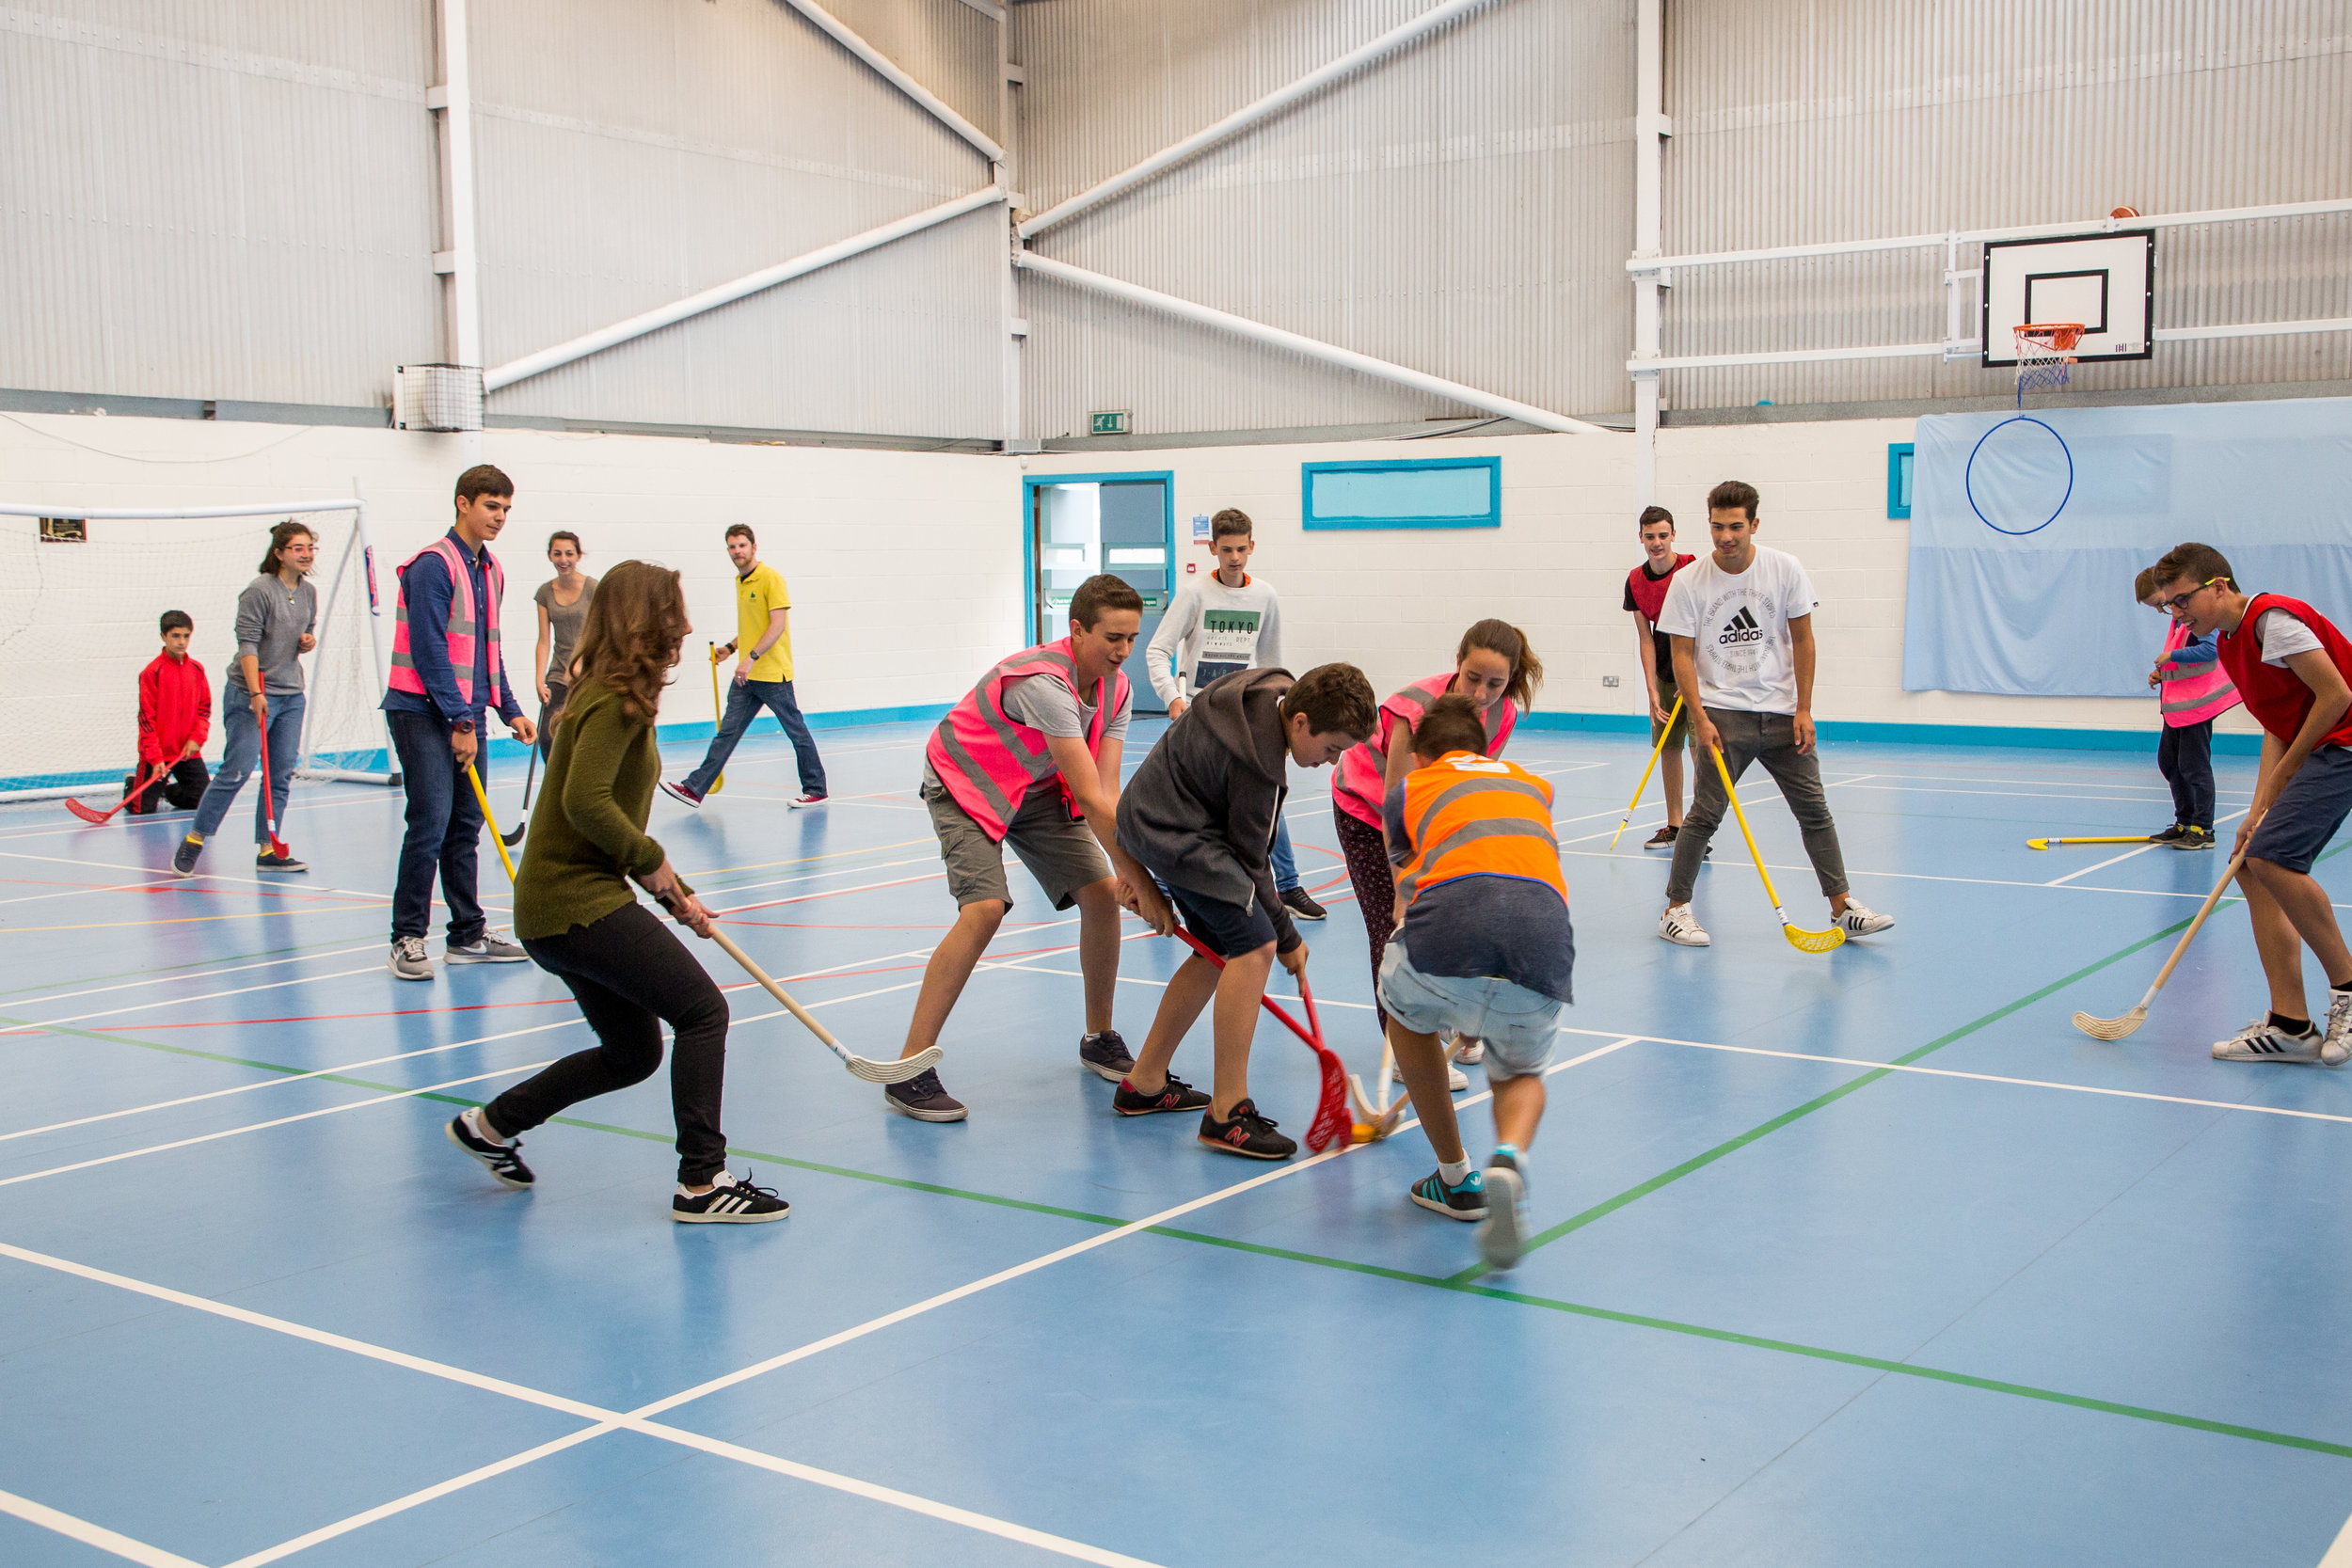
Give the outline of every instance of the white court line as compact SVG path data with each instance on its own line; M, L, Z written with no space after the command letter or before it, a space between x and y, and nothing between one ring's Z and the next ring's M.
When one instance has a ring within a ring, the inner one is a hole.
M830 1471L826 1471L648 1419L635 1413L623 1413L355 1338L0 1243L0 1256L255 1327L586 1419L610 1429L622 1429L737 1461L1107 1568L1156 1568L1143 1560Z
M2152 843L2121 853L2060 877L2042 885L2055 887L2068 884L2075 879L2153 849L2167 847ZM2249 806L2216 818L2216 826L2236 820L2246 816Z
M0 1491L0 1511L66 1537L151 1568L204 1568L200 1563L6 1491Z
M176 997L58 1018L36 1021L0 1028L0 1036L35 1033L54 1027L138 1011L300 985L376 972L381 965L370 964L358 968L321 974L303 976L183 997Z
M193 812L173 812L167 816L151 816L131 819L127 814L115 819L115 824L129 829L151 829L160 827L185 827L193 818ZM370 802L370 796L358 794L338 795L326 800L306 800L298 798L289 802L288 816L297 811L308 812ZM75 819L53 828L35 829L0 834L0 841L73 833L93 826ZM404 799L398 791L387 789L379 792L394 803ZM93 794L103 793L103 784L93 787Z
M2147 797L2021 791L1968 790L1877 784L1858 784L1853 786L1877 791L1937 794L1996 799L2026 799L2118 802L2163 807L2169 811L2170 804L2168 795L2151 795ZM2234 794L2250 799L2251 791L2217 791L2220 794ZM1885 775L1867 775L1864 777L1881 777Z
M11 1008L151 986L175 983L184 980L203 980L248 970L342 957L355 953L378 949L385 944L373 942L317 953L295 954L215 969L195 967L183 974L155 976L111 985L10 1001L0 995L0 1007Z
M865 1337L1082 1254L1369 1146L1344 1145L1088 1238L1081 1242L802 1346L794 1350L640 1407L626 1418L609 1420L405 1496L230 1564L227 1568L259 1568L314 1544L511 1471L590 1439ZM1637 1037L1629 1036L1544 1069L1547 1077L1635 1043ZM1457 1111L1491 1099L1488 1090L1453 1102ZM1417 1117L1399 1124L1399 1133L1421 1125ZM664 1426L650 1434L665 1435L674 1430Z
M151 880L93 884L74 884L59 891L0 899L0 906L9 906L98 894L157 890L176 886L180 879L166 873L150 873Z
M319 884L290 884L281 876L276 881L255 876L198 872L184 881L225 881L283 892L291 900L337 896L377 904L390 904L391 895L345 889ZM80 866L87 868L124 870L145 876L158 875L154 867L64 857L0 850L0 860L23 860ZM322 911L310 912L342 912Z

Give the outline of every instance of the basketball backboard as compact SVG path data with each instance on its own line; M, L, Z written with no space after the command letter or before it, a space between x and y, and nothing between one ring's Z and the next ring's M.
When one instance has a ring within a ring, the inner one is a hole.
M1982 365L1991 369L2016 365L2015 327L2033 323L2079 323L2086 330L2069 356L2078 362L2149 358L2152 355L2153 230L2133 230L2112 233L1985 243L1982 308Z

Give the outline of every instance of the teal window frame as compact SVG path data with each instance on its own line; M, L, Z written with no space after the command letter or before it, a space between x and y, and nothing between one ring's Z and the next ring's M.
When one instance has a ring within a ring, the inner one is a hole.
M1443 530L1502 527L1500 456L1397 460L1368 460L1302 463L1301 488L1301 519L1305 531ZM1368 516L1317 512L1315 502L1316 476L1326 473L1420 472L1479 467L1488 474L1488 504L1485 513L1433 516Z
M1913 515L1913 496L1915 474L1915 443L1890 443L1887 450L1887 516L1891 519L1909 519Z

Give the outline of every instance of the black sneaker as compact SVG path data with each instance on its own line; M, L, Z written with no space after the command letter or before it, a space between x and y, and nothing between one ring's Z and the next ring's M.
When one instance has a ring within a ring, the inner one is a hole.
M774 1190L753 1184L748 1168L741 1179L723 1169L715 1175L710 1192L690 1196L681 1185L674 1191L672 1216L675 1222L691 1224L753 1224L783 1219L789 1213L789 1203Z
M2188 826L2183 830L2181 836L2170 843L2170 847L2183 851L2203 850L2215 847L2216 838L2210 830Z
M294 857L290 852L282 854L265 849L257 854L256 870L281 873L306 872L309 868L306 863Z
M1122 1037L1114 1029L1083 1037L1077 1052L1082 1065L1104 1080L1116 1084L1120 1083L1134 1066L1132 1054L1125 1046Z
M1459 1187L1446 1187L1441 1172L1436 1171L1412 1186L1408 1195L1414 1204L1454 1220L1469 1222L1482 1221L1487 1217L1487 1200L1481 1172L1472 1169Z
M184 878L193 876L203 847L202 841L190 837L184 837L175 850L171 864L171 868L175 874Z
M465 1113L446 1124L445 1131L451 1142L484 1164L498 1181L512 1189L529 1189L535 1183L535 1176L518 1157L519 1140L500 1144L479 1136L467 1125Z
M1679 832L1679 826L1661 826L1642 847L1645 850L1659 849L1672 849Z
M1311 921L1322 921L1327 917L1327 910L1316 901L1301 888L1295 887L1280 893L1281 902L1296 918Z
M947 1094L935 1069L927 1069L906 1083L884 1085L885 1102L891 1109L910 1117L928 1122L944 1123L965 1119L967 1113L965 1105Z
M1113 1109L1119 1115L1132 1117L1166 1112L1206 1110L1212 1102L1210 1097L1170 1073L1163 1089L1152 1095L1145 1095L1122 1078L1114 1095Z
M2149 842L2154 844L2163 844L2168 845L2176 843L2192 831L2185 824L2175 823L2161 832L2150 835Z
M1290 1159L1298 1149L1295 1141L1278 1132L1276 1121L1259 1115L1251 1100L1247 1098L1236 1103L1232 1117L1220 1122L1211 1110L1204 1110L1198 1136L1200 1143L1218 1151L1259 1160L1275 1161Z

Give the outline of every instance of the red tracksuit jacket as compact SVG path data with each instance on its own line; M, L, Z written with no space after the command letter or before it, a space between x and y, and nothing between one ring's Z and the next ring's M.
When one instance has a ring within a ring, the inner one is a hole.
M209 680L203 666L192 657L178 659L161 652L139 674L138 757L143 765L176 762L183 747L191 740L200 747L208 737L212 705Z

